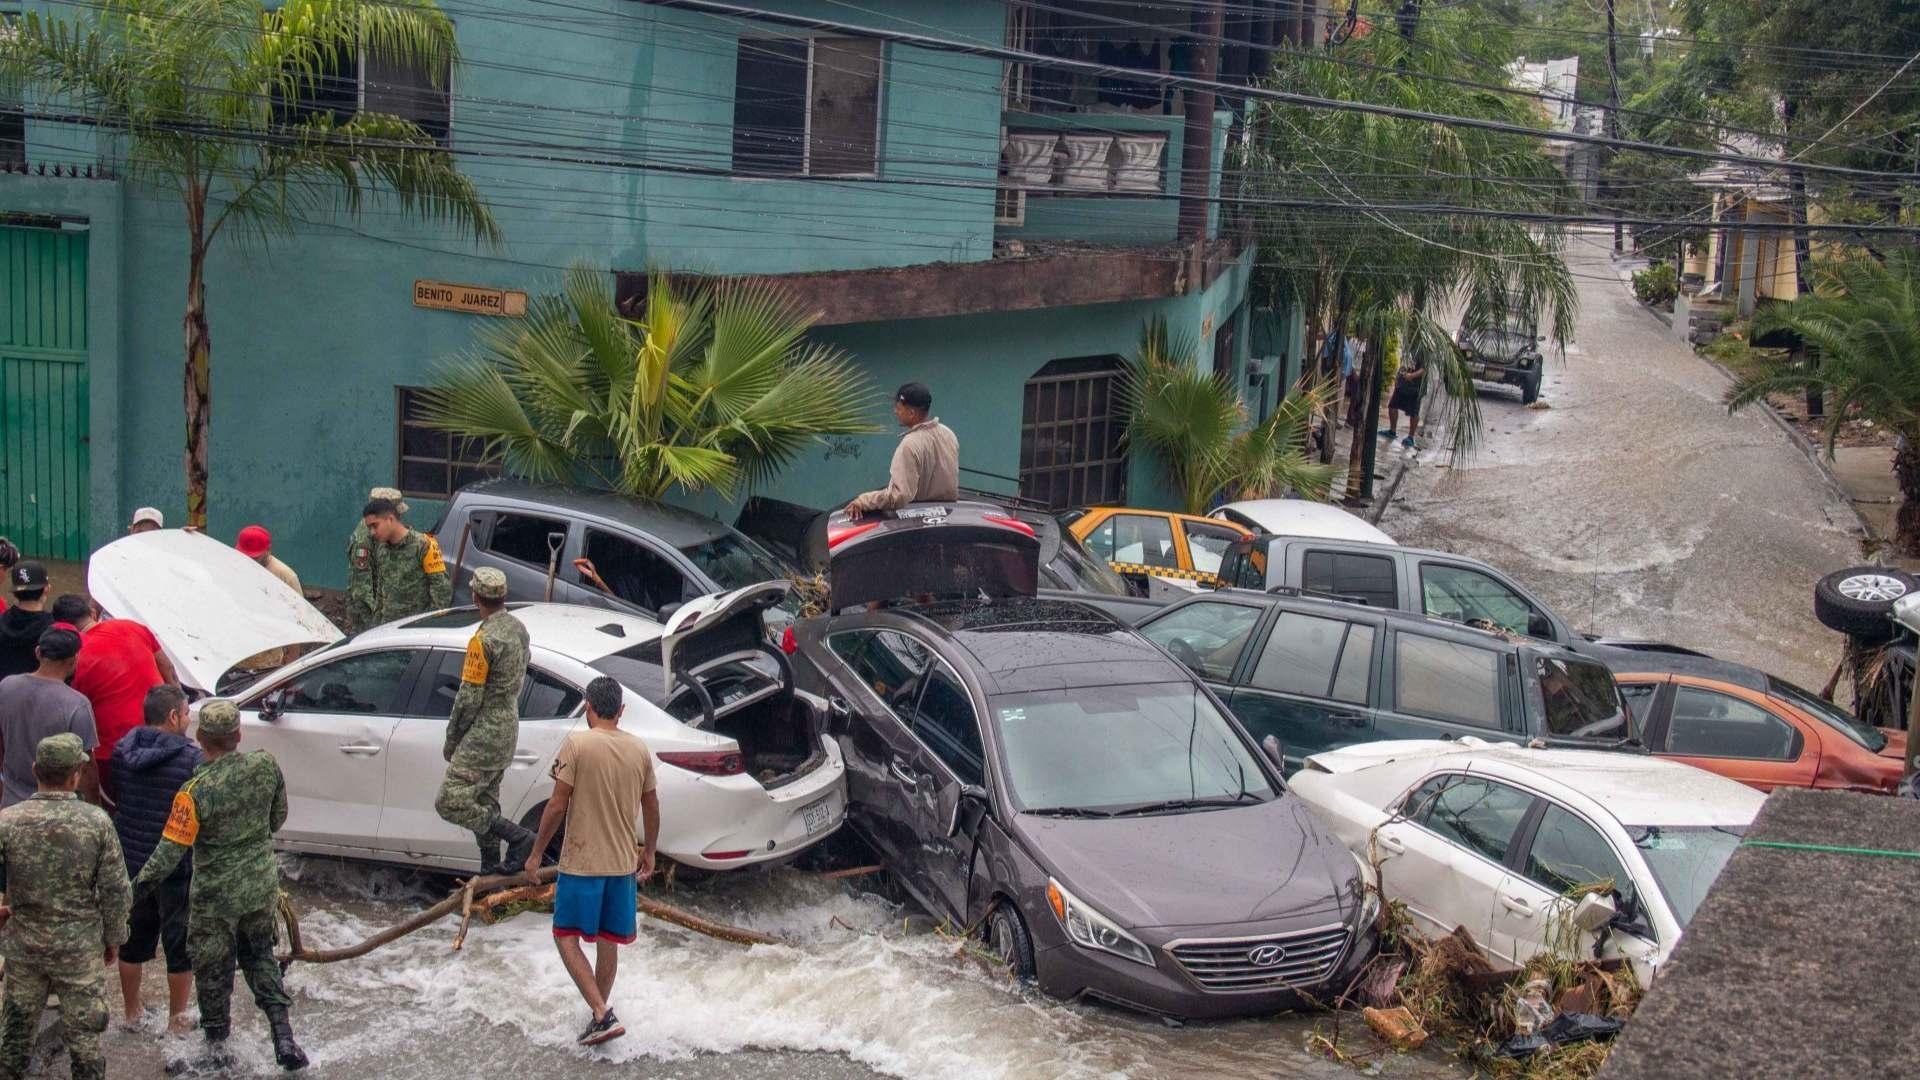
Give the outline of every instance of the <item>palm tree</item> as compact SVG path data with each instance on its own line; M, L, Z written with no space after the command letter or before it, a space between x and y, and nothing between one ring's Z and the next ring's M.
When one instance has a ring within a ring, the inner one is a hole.
M453 26L432 0L285 0L270 7L265 0L100 0L95 18L67 20L29 11L0 42L0 72L117 135L131 179L180 196L188 238L184 335L185 460L188 524L205 526L211 406L211 344L205 297L205 263L217 240L234 230L264 244L304 221L341 211L351 215L376 191L391 196L401 209L493 243L501 234L485 202L435 139L406 118L365 112L343 117L308 105L364 50L441 79L457 59Z
M478 440L513 473L550 483L585 480L634 496L657 500L676 488L689 494L711 488L727 493L768 480L821 436L877 432L864 418L878 406L869 382L844 352L805 339L812 322L771 285L735 282L685 289L664 275L652 276L641 317L628 319L617 308L609 274L576 264L565 275L561 294L537 297L524 321L496 323L483 330L475 350L449 364L426 394L428 422L456 435Z
M1754 404L1775 393L1820 392L1830 401L1825 432L1827 452L1831 454L1842 423L1861 416L1899 435L1901 442L1892 464L1903 500L1895 519L1894 545L1901 555L1920 555L1920 251L1898 247L1881 260L1864 256L1830 259L1811 266L1812 291L1791 302L1759 308L1752 321L1752 337L1779 330L1790 330L1821 358L1817 366L1806 364L1790 353L1752 350L1732 358L1742 374L1725 394L1730 413Z
M1267 420L1249 427L1247 407L1225 377L1204 371L1193 361L1198 349L1191 336L1173 340L1163 317L1147 323L1137 355L1128 364L1120 389L1122 407L1127 418L1126 439L1160 458L1185 513L1204 514L1220 494L1233 499L1270 497L1290 488L1311 499L1325 499L1330 486L1333 470L1310 461L1307 450L1310 418L1328 396L1319 386L1287 397Z

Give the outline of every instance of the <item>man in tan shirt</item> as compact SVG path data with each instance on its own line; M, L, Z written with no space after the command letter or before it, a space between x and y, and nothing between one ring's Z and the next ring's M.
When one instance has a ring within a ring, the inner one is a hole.
M932 402L931 392L923 383L909 382L898 389L892 410L904 430L891 462L889 482L885 488L860 494L847 504L846 513L853 514L898 509L914 502L955 501L958 497L958 443L953 431L929 414Z
M602 675L586 686L588 729L570 733L557 751L551 771L556 784L544 811L532 853L525 862L526 873L538 871L545 851L564 822L566 828L555 891L553 933L563 963L593 1015L577 1043L595 1046L626 1034L609 1003L617 968L618 947L636 939L637 885L653 874L659 825L659 806L651 754L640 738L620 730L617 723L624 709L624 691L616 680ZM596 944L596 957L590 964L580 944L582 940ZM644 841L637 824L644 818Z

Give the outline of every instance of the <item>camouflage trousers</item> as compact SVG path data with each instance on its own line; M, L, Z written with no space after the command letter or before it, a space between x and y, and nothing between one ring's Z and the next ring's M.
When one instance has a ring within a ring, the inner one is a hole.
M99 954L93 954L64 967L43 967L9 961L5 970L4 1005L0 1007L0 1080L18 1080L26 1075L40 1019L50 995L58 995L63 1040L69 1056L73 1080L104 1080L105 1062L99 1038L108 1025L108 1014Z
M242 974L259 1008L270 1015L289 1006L291 1001L284 988L280 966L272 954L276 941L273 906L236 917L210 915L198 910L189 910L187 949L193 965L202 1029L209 1037L224 1038L230 1030L230 1001L236 967Z
M493 823L500 815L499 790L504 770L482 770L449 766L435 802L436 811L443 820L472 832L484 844Z

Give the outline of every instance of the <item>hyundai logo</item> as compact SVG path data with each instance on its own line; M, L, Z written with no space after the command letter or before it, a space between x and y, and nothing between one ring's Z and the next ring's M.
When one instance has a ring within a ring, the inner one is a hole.
M1279 964L1286 959L1287 952L1284 947L1274 944L1265 944L1250 949L1247 954L1247 960L1256 967L1271 967Z

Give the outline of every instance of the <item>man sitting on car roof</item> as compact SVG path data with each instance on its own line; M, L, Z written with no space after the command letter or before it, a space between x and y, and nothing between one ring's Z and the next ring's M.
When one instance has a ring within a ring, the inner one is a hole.
M845 508L849 514L898 509L914 502L949 502L958 499L958 444L954 432L929 414L933 395L924 384L909 381L898 389L893 406L894 416L904 430L891 462L888 486L856 496Z

